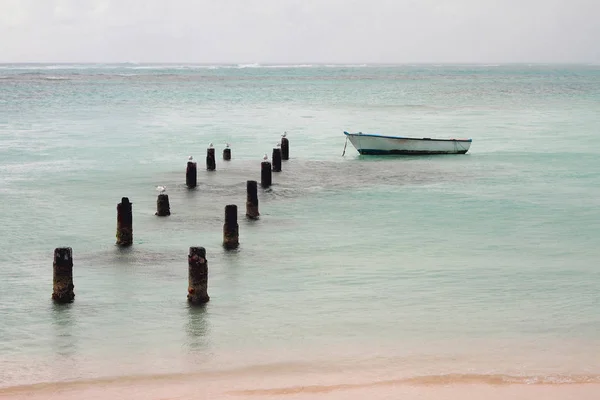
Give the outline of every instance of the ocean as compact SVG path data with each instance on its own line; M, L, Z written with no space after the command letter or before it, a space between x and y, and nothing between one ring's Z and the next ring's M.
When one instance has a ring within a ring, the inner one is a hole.
M198 65L0 64L0 381L0 397L81 398L103 398L128 393L127 398L195 398L351 398L428 398L438 393L450 398L468 398L466 392L443 392L466 385L481 397L566 396L565 384L580 398L600 396L600 145L600 65ZM466 155L420 156L360 156L349 142L344 155L344 131L420 137L473 138ZM259 188L260 220L245 220L246 180L259 180L263 154L269 155L286 131L291 153L269 189ZM187 254L190 246L204 246L207 252L210 302L204 307L190 307L187 302ZM51 302L53 248L72 246L75 301L67 306ZM116 247L116 206L124 196L133 203L133 247ZM222 248L224 206L237 204L241 246L229 252ZM170 217L155 217L158 184L166 186L171 206ZM198 188L190 191L185 185L185 168L189 154L198 161ZM217 149L216 171L206 171L204 159L210 143ZM232 148L232 161L220 158L227 142Z

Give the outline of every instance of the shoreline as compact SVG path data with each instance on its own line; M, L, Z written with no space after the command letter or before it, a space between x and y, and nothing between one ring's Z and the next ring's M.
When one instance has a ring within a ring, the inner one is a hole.
M485 397L489 399L527 399L537 396L548 399L576 398L581 399L596 399L600 394L600 375L522 376L470 374L453 374L407 377L361 379L360 372L312 375L305 373L270 373L260 370L239 369L226 371L218 370L208 372L129 376L80 380L63 382L49 382L0 388L0 399L46 399L51 398L72 399L107 399L121 396L131 399L163 400L184 398L188 397L218 399L317 398L328 399L368 398L373 399L402 398L407 399L473 399Z

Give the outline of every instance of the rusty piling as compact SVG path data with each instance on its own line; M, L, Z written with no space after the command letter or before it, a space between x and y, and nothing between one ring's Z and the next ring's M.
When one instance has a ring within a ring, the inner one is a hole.
M186 186L191 189L196 187L197 185L197 165L192 156L189 156L187 164L186 173Z
M206 165L207 170L212 171L216 170L215 150L211 143L211 145L207 148Z
M268 160L267 155L265 155L262 162L261 163L261 185L263 188L267 188L271 186L272 182L272 171L271 164Z
M246 212L246 216L250 219L258 219L260 214L259 213L259 205L257 189L257 181L251 180L247 180L247 191Z
M277 147L273 149L272 156L272 171L275 172L281 172L282 168L282 151L280 147Z
M54 249L53 274L53 288L52 299L58 303L69 303L73 301L75 296L74 291L73 278L72 273L73 267L72 248L68 247L58 248Z
M227 249L236 249L239 245L239 226L237 220L237 205L226 205L225 208L225 221L223 227L223 246Z
M223 159L227 161L231 160L231 149L229 144L227 144L225 149L223 151Z
M132 216L132 205L127 197L123 197L121 201L117 206L117 230L116 237L117 239L116 244L122 246L128 246L132 245L133 241Z
M170 214L170 209L169 198L167 194L162 193L158 195L157 202L157 210L155 214L155 215L160 216L169 216Z
M289 160L289 141L286 136L287 134L288 133L284 133L282 138L281 141L281 145L282 159L285 160Z
M204 247L190 247L188 257L188 288L187 301L193 304L204 304L208 302L210 298L207 292L208 280L208 263L206 257L206 251Z

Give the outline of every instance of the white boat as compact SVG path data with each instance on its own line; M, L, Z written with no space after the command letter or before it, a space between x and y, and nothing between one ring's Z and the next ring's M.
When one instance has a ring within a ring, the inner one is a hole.
M416 138L393 136L387 136L375 134L368 134L360 132L356 133L350 133L343 131L346 136L361 155L388 155L392 154L405 155L453 154L465 154L469 149L473 139L453 139Z

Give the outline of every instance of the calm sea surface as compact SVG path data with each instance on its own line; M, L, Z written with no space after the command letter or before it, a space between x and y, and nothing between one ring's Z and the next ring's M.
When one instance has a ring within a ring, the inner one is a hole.
M0 65L0 387L46 382L151 374L261 368L282 371L303 368L314 373L360 369L362 376L406 377L467 374L539 381L600 382L600 66L574 66L234 66L132 65ZM394 158L360 156L349 142L343 158L344 130L421 137L473 138L468 155ZM261 220L249 222L244 217L246 179L259 180L262 155L271 151L286 130L292 154L270 190L259 190ZM187 307L187 252L190 245L207 247L210 303L203 309ZM62 246L73 247L75 302L64 307L51 303L53 249ZM133 202L134 244L129 250L115 247L116 205L124 195ZM239 205L240 250L228 253L221 248L224 205ZM172 215L166 218L155 217L157 185L167 185ZM198 188L191 192L184 186L187 156L198 159ZM204 159L209 142L217 148L217 171L205 172ZM224 162L220 156L226 142L232 145L232 161Z

